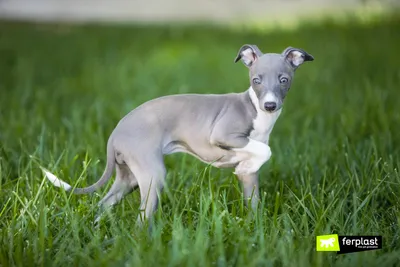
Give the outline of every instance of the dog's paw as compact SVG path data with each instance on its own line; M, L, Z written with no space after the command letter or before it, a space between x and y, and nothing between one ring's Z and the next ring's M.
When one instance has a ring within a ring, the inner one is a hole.
M246 175L250 174L255 173L259 170L260 166L260 164L257 164L257 162L250 160L246 160L241 162L236 166L234 174L237 175Z
M271 157L272 156L272 152L269 146L267 146L266 149L265 154L264 163L268 161Z

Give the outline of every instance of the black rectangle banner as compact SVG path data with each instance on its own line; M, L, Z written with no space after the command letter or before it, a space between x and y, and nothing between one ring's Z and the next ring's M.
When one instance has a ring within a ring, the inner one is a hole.
M337 252L337 254L341 254L357 252L372 250L382 249L382 243L383 239L382 236L339 236L339 243L340 251Z

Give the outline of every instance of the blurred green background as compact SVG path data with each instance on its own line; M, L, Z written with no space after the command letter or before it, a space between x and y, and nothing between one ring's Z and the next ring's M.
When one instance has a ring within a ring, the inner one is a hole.
M400 260L399 228L400 218L400 192L399 157L400 135L399 91L400 75L398 50L400 46L400 18L396 13L364 20L351 16L341 20L330 19L300 23L295 27L264 30L259 27L247 27L197 24L135 25L77 25L65 23L21 23L5 21L0 22L0 266L323 266L396 266ZM281 52L288 46L302 48L314 56L315 61L305 64L298 69L282 113L269 140L273 155L261 170L260 180L263 204L255 216L251 216L243 205L241 189L231 170L211 168L189 156L178 154L167 157L168 181L156 219L156 225L151 235L134 226L139 204L139 191L130 194L96 230L92 224L97 202L107 191L107 187L92 196L75 196L48 185L39 169L40 164L70 183L85 186L97 180L105 166L105 145L109 135L122 116L145 101L164 95L182 93L224 93L245 91L249 85L247 68L233 61L240 46L246 43L256 44L264 52ZM315 236L332 233L343 235L384 235L383 250L342 255L315 252Z

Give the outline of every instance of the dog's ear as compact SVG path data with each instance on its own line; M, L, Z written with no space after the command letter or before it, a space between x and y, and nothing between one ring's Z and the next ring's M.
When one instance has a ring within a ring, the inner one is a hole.
M246 44L241 47L234 62L236 62L240 60L248 67L251 67L254 62L263 54L260 50L256 45L252 45Z
M302 64L306 61L313 61L314 59L314 57L303 50L301 49L291 47L287 47L282 53L282 55L292 66L292 67L296 68Z

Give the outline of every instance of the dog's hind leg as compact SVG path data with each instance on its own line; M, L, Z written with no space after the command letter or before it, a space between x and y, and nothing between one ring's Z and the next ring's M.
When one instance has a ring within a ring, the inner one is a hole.
M136 177L139 185L141 198L140 211L137 221L140 226L145 220L149 220L157 208L159 197L159 195L164 187L166 172L165 166L163 161L163 157L161 153L146 153L146 155L142 155L138 158L131 159L131 161L127 163L129 167Z
M135 177L126 164L116 164L116 177L114 182L111 188L104 198L99 202L100 210L99 214L96 218L95 223L99 223L100 217L104 210L108 209L114 206L120 202L124 196L132 192L138 185L138 183Z
M130 193L136 188L138 184L136 178L130 170L127 165L123 165L117 164L116 169L116 178L111 188L104 198L98 203L105 208L113 206L119 203L125 195Z

